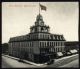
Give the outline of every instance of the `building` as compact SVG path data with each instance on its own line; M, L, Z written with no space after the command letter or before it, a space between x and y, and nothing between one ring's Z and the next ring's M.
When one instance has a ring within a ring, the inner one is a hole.
M75 50L73 49L79 50L79 42L77 41L68 41L66 42L65 43L65 51L66 51Z
M40 63L48 61L53 57L54 57L54 53L55 54L58 52L64 52L65 50L65 46L64 42L65 44L65 39L63 35L53 34L52 34L49 32L50 28L50 27L45 25L43 19L42 15L40 14L38 15L37 15L35 23L35 25L30 27L30 33L26 35L16 37L10 38L9 43L9 55L10 55L21 58L25 59L38 63Z
M3 43L2 46L2 53L4 54L8 54L8 43Z

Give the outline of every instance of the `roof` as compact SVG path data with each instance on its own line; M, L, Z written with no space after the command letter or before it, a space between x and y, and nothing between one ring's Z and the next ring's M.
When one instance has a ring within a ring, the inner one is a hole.
M27 36L29 35L24 35L26 36L19 36L10 38L9 42L18 41L27 40Z
M54 34L46 33L42 34L47 37L45 38L41 38L41 39L38 37L35 36L39 36L39 33L29 33L29 34L21 36L14 37L10 38L9 42L15 42L22 41L35 40L45 40L58 41L65 41L65 37L64 39L63 35Z

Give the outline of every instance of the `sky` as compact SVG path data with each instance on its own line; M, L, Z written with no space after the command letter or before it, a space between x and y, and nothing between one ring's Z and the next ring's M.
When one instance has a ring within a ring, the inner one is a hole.
M2 2L2 43L7 43L11 37L19 36L28 34L30 31L30 26L34 25L36 20L37 15L39 14L39 2ZM68 41L78 41L78 27L79 21L78 23L79 19L79 7L78 2L40 2L40 4L44 5L44 7L45 5L47 9L46 11L40 10L40 13L43 17L43 19L46 25L49 25L50 29L50 33L57 34L63 34L63 35L67 42Z

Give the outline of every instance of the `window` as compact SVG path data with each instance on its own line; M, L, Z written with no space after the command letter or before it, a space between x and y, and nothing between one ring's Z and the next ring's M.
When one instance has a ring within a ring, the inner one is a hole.
M55 47L55 51L56 53L56 49Z
M32 50L30 47L30 52L31 54Z
M40 39L42 39L42 34L40 34Z
M49 40L49 35L47 35L47 36Z
M56 42L56 46L58 46L58 42Z
M30 41L29 43L29 48L30 46Z
M29 46L31 47L31 42L29 42Z
M56 52L58 52L58 49L57 51L58 48L56 48Z
M32 41L31 43L31 48L32 46Z
M61 41L61 45L62 47L62 43Z
M52 41L52 45L53 47L53 43Z
M23 41L21 47L24 47L24 43Z
M61 42L58 42L58 46L60 46L59 43Z
M54 41L54 45L55 47L55 43Z
M31 46L32 48L32 42L30 42Z
M58 42L58 47L59 45L59 40Z
M58 47L56 48L57 50L56 51L58 52Z
M53 46L52 43L54 42L51 42L51 46Z
M42 47L44 47L44 42L42 42Z
M47 46L49 47L49 42L47 42Z
M54 46L54 42L52 42L52 46Z
M64 43L63 41L63 45L64 47Z
M46 35L46 39L48 39L48 35Z
M57 52L57 48L55 48L55 52Z
M44 30L42 26L41 28L41 31Z
M31 42L29 42L29 47L31 47Z
M35 29L35 32L37 32L37 26Z
M55 45L56 47L56 43L55 41Z
M50 42L50 48L52 46L52 42Z
M56 45L57 47L57 43L56 41Z
M54 47L54 51L55 53L55 49Z
M56 36L57 38L58 41L58 36Z
M42 42L42 45L44 49L44 42Z
M59 53L61 51L61 47L59 47Z
M59 51L59 46L58 48L58 53Z
M39 42L40 46L41 48L41 42Z
M60 49L62 52L62 47Z
M52 53L52 49L51 47L51 51Z
M62 40L62 36L60 36L61 41Z
M33 40L34 38L34 34L32 34L33 36Z
M27 48L29 45L27 41L27 43Z
M44 42L44 45L46 49L46 42Z

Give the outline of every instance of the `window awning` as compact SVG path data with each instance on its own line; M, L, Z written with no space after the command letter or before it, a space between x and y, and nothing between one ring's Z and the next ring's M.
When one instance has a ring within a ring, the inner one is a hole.
M59 56L63 56L62 52L57 52L58 57Z

